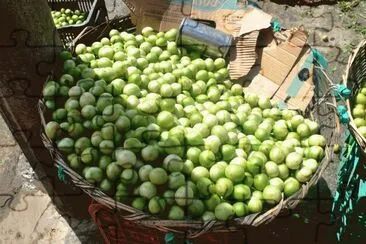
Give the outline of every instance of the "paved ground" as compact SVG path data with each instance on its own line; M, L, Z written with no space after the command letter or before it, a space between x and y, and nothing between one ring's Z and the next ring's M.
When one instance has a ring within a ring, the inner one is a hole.
M98 243L102 242L93 224L88 220L80 220L61 215L51 201L39 180L40 176L36 176L7 127L4 120L0 117L0 232L0 244L15 243ZM320 5L315 7L305 6L291 6L264 1L258 3L265 11L271 14L286 27L291 27L303 24L310 33L310 43L322 52L329 62L329 72L334 81L340 81L351 49L361 40L362 34L366 36L366 30L359 27L366 24L366 1L361 1L358 6L345 13L340 10L347 10L346 5ZM331 200L335 190L336 182L337 163L331 163L319 184L309 195L307 200L295 210L300 213L300 218L283 218L266 227L248 232L249 243L253 243L264 238L269 238L274 241L288 242L282 236L296 234L308 243L313 243L317 240L321 243L330 243L331 228L325 226L329 223L329 215ZM110 16L124 15L126 11L121 0L106 0ZM296 230L289 228L293 225L297 225ZM318 228L322 229L321 234L317 233Z

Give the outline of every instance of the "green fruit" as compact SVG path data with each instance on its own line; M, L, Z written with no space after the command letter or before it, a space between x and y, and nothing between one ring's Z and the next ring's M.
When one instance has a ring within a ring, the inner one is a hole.
M263 204L261 200L255 197L252 197L249 201L247 207L248 205L248 209L250 213L257 213L261 212L263 208Z
M97 111L102 112L108 105L112 105L113 103L113 96L111 94L107 93L103 93L98 99L96 105Z
M101 170L106 170L107 167L112 161L111 157L104 155L100 157L98 164L99 168L103 169Z
M245 172L245 177L243 183L248 186L251 187L254 183L254 179L252 175L248 172Z
M75 149L75 152L79 155L87 148L91 146L91 143L89 138L87 137L82 137L76 140L74 145Z
M114 189L113 190L114 186L113 183L107 179L106 179L102 180L102 181L99 186L102 191L110 195L113 193Z
M221 198L216 194L211 195L206 201L205 199L205 204L206 208L210 211L214 211L217 205L221 203Z
M48 138L52 140L56 139L60 134L60 126L57 122L51 121L47 123L45 128L45 132Z
M279 178L281 178L283 180L287 179L289 175L289 169L286 164L282 164L278 165L279 174Z
M135 170L131 169L124 169L121 174L120 177L121 182L126 185L132 185L136 183L138 179L138 176Z
M206 222L215 220L216 218L214 213L210 211L205 211L207 212L204 212L201 218L203 222Z
M296 172L295 177L300 183L304 183L310 180L312 175L312 170L306 167L304 167L300 169Z
M99 148L102 153L105 154L112 154L114 150L114 142L111 140L102 140L99 144Z
M284 188L284 184L283 180L277 177L275 178L273 178L269 180L269 184L278 188L282 192Z
M135 165L137 160L136 156L132 151L121 149L117 149L115 152L115 156L117 163L118 164L124 168L131 168Z
M242 201L250 199L251 195L251 191L249 187L246 185L243 184L239 184L234 186L233 197L237 200Z
M196 167L192 170L191 174L191 178L193 182L197 182L200 178L204 177L208 178L209 177L209 173L208 169L204 168L206 167L199 166L197 167Z
M88 182L93 183L98 183L102 181L103 179L103 171L98 167L89 167L85 172L85 178Z
M300 167L303 160L302 156L299 153L295 152L291 152L293 153L288 154L286 158L286 166L290 169L294 170L299 168Z
M304 161L303 159L302 166L307 168L311 170L313 174L314 173L315 173L318 167L318 162L314 159L305 159Z
M247 205L246 205L242 202L236 202L233 206L234 211L236 216L241 217L246 216L249 212Z
M174 172L169 175L168 185L169 189L171 189L175 190L179 188L180 187L185 185L185 177L182 173L178 172Z
M239 183L240 182L244 179L245 175L244 167L243 167L240 165L235 164L231 164L227 166L225 170L225 176L233 182L235 183Z
M147 162L151 162L157 159L159 155L159 151L157 147L153 145L149 145L142 149L141 154L142 158Z
M282 198L281 194L281 190L275 186L271 185L269 185L265 187L263 191L263 198L267 203L271 204L275 204L279 202L280 202L281 198Z
M150 182L156 185L160 185L165 184L168 180L168 176L166 172L163 168L155 168L151 170L149 174L149 178Z
M219 178L225 177L225 170L226 166L218 165L220 164L216 164L211 167L209 173L211 181L212 179L215 183Z
M295 193L300 189L300 184L296 179L292 178L288 178L285 182L284 189L284 193L286 197L289 197Z
M199 162L202 166L206 168L210 168L214 163L216 158L215 157L214 153L208 150L204 150L206 151L202 151L199 156Z
M278 164L282 163L283 162L284 162L286 156L285 155L283 151L280 147L275 146L275 147L272 148L269 155L270 160Z
M123 145L124 149L126 149L136 153L139 152L140 152L144 145L136 138L129 138L125 140Z
M169 154L163 161L163 168L167 170L169 172L181 172L184 166L184 161L179 156L174 154Z
M322 135L314 134L316 135L311 135L308 139L309 146L318 146L325 147L326 143L326 139Z
M361 104L366 105L366 96L362 93L358 93L356 96L355 102L357 103L355 104Z
M305 123L301 123L303 124L299 124L296 130L296 131L299 135L302 138L306 138L310 136L311 134L311 132L309 126Z
M85 164L92 164L98 162L99 158L99 155L98 150L92 147L87 147L81 154L81 161Z
M168 219L173 220L183 220L185 216L184 210L180 207L175 205L173 205L170 210L168 215Z
M230 219L234 216L235 212L233 206L230 204L226 202L223 202L216 206L215 211L215 216L218 220L225 221Z
M193 190L189 187L185 186L181 186L175 193L175 197L176 203L180 206L186 206L192 203L194 195L194 194Z
M75 170L78 171L82 170L84 167L83 163L81 162L80 157L79 157L75 154L71 154L68 156L68 160L70 164L70 167Z
M80 96L79 103L82 108L87 105L94 105L96 101L96 100L93 94L89 93L90 92L86 92L84 93Z
M131 206L134 207L134 208L139 210L142 211L144 210L146 204L146 200L145 199L141 197L138 197L136 198L132 201Z
M208 196L213 192L215 191L215 186L213 182L207 178L202 178L198 180L196 185L199 192L204 196Z
M255 189L260 190L258 191L262 191L269 183L269 180L267 175L263 173L259 174L258 174L254 176L254 185Z
M118 131L123 132L125 132L129 130L131 125L129 118L126 116L120 116L115 122L116 127Z
M165 111L163 111L159 113L157 117L157 125L164 129L168 130L175 126L175 118L173 114L169 112Z
M163 203L160 201L163 200L164 202L164 199L160 199L160 198L156 196L152 198L151 198L148 205L148 210L149 208L150 213L154 214L158 214L158 213L163 211L165 208L165 202Z
M220 196L224 198L226 198L230 196L232 194L233 190L233 184L231 180L226 178L221 178L217 180L215 188L216 193Z
M156 195L157 191L156 186L150 182L148 181L143 183L142 183L139 188L139 194L143 197L147 199L150 199Z
M205 210L205 206L202 200L196 199L194 199L190 205L188 207L188 215L194 218L200 218L203 214Z
M149 180L149 176L150 172L154 169L153 168L152 166L147 164L148 165L143 165L139 170L138 174L141 181L147 181Z
M73 152L74 148L74 140L70 138L64 138L60 140L57 144L57 148L62 152L68 154L72 152Z
M165 191L163 195L163 199L165 200L168 205L170 205L174 204L175 200L175 192L171 190L166 190L168 191Z

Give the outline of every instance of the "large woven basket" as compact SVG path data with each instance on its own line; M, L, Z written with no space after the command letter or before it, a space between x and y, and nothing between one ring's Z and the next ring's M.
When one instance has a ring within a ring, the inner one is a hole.
M350 131L357 141L358 144L361 148L364 154L366 147L366 138L360 133L355 124L353 118L352 113L352 109L354 104L354 100L352 99L361 87L361 83L366 80L366 38L358 46L350 57L348 63L345 75L343 81L346 86L352 91L351 99L347 100L347 108L350 119L349 128Z
M329 93L332 84L324 75L323 69L315 64L314 73L315 96L303 115L317 121L320 125L320 133L327 138L327 145L325 151L325 156L311 180L300 189L297 193L286 199L282 199L279 204L265 212L249 215L241 218L237 218L227 222L219 221L215 221L205 222L193 220L183 220L179 221L163 220L117 201L108 196L98 188L92 184L87 182L83 177L69 167L61 154L56 148L53 142L42 132L43 143L49 150L54 160L56 166L61 167L75 186L80 188L98 202L116 211L120 212L120 216L125 219L133 221L137 224L150 228L155 228L164 232L173 232L179 234L185 234L187 238L195 238L207 232L228 232L237 230L247 226L258 226L262 224L268 223L278 216L282 210L289 209L293 209L306 195L311 187L316 184L333 156L333 150L332 146L338 138L337 116L334 109L335 99L333 95ZM81 42L89 46L94 41L108 34L109 30L113 28L123 31L128 31L132 32L136 30L128 16L119 20L115 20L111 22L105 23L97 27L89 28L79 35L74 44ZM50 112L46 110L42 99L39 103L39 110L42 123L44 128L46 121L50 121ZM60 69L56 67L54 76L58 77Z

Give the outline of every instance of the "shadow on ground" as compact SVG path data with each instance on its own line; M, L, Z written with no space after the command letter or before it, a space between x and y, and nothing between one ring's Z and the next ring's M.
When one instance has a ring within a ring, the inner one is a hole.
M315 7L321 5L332 5L337 3L337 0L269 0L272 2L283 5L294 6L296 5L301 6L310 6ZM264 1L260 1L258 2L262 2Z

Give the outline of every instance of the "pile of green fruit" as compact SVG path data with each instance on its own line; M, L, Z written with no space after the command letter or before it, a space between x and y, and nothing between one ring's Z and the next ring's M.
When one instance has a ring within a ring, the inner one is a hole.
M66 26L78 24L82 24L85 20L87 16L87 14L86 13L79 10L71 11L73 10L61 8L60 11L51 11L51 14L56 28L64 27Z
M354 123L358 129L359 133L364 137L366 138L366 88L366 81L362 82L361 87L358 91L354 101L354 106L352 110L352 114L354 122Z
M146 27L138 35L111 30L108 38L103 38L89 46L78 44L75 49L75 57L66 51L62 52L64 74L56 81L49 81L44 85L43 94L46 105L52 112L52 121L48 122L45 129L47 136L55 142L72 169L78 172L89 182L94 184L107 194L119 201L162 218L177 219L225 220L260 212L277 204L283 195L287 198L299 190L303 184L310 180L324 156L325 138L319 134L319 125L292 110L285 109L281 110L269 98L247 93L241 85L231 83L225 59L202 58L201 54L178 46L176 41L177 29L156 33L152 28Z

